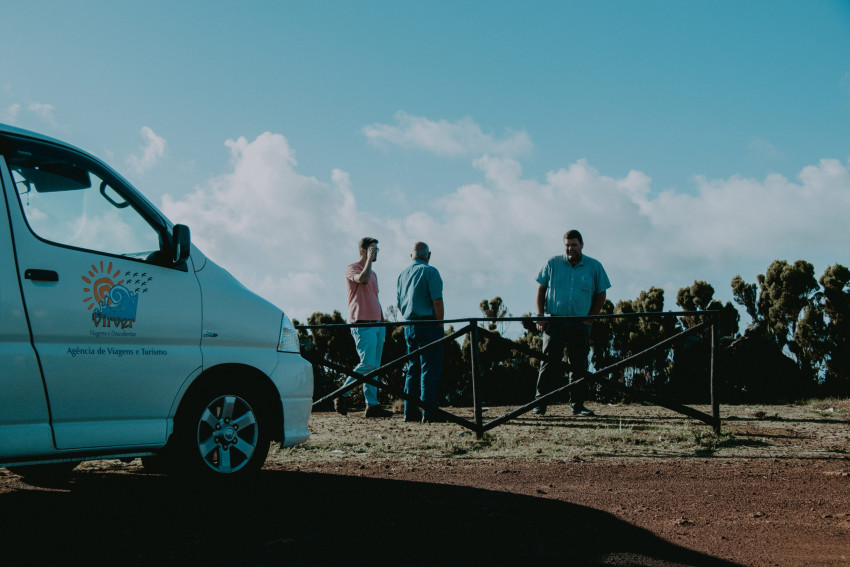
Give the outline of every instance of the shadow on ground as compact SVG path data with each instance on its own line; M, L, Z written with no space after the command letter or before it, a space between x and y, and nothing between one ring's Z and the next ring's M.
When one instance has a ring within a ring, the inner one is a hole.
M81 470L73 475L71 483L58 490L24 487L0 495L0 538L4 565L204 565L230 566L313 565L411 566L542 565L733 566L727 562L678 547L604 512L559 501L457 486L299 472L263 471L250 486L237 489L177 485L165 477Z

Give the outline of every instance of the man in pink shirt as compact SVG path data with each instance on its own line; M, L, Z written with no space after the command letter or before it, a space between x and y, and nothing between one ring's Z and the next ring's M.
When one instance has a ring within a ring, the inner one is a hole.
M363 237L359 243L360 260L346 267L345 276L348 295L349 323L372 323L383 322L384 318L378 296L378 279L372 267L378 255L377 239L370 237ZM358 373L363 374L380 367L386 329L382 326L362 326L351 328L360 362L353 370ZM363 394L366 402L365 417L388 417L393 414L379 405L377 387L363 383ZM343 415L347 414L347 398L339 397L334 402L335 410ZM342 386L350 384L355 378L349 377Z

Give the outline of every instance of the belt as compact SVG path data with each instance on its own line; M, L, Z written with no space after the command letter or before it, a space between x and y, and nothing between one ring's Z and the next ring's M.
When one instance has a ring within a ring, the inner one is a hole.
M426 316L422 317L412 317L408 319L412 321L423 320L436 320L436 316Z
M359 321L355 321L355 323L373 323L382 322L379 320L357 320Z

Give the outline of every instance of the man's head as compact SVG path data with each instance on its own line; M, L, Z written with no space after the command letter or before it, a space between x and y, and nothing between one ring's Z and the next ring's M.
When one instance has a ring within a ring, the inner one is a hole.
M430 250L427 244L423 242L418 242L414 244L413 249L411 253L411 258L415 260L422 260L428 262L430 258L431 254Z
M571 264L575 264L582 259L583 239L578 230L573 229L566 232L563 237L565 250L566 255Z
M373 260L376 258L378 247L377 249L378 240L372 237L363 237L359 242L359 247L360 253L362 258L365 258L370 248L375 248L375 257Z

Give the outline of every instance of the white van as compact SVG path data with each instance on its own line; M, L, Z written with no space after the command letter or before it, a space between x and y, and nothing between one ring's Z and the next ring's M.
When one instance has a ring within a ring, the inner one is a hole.
M0 124L0 437L0 464L24 475L62 472L87 459L142 457L147 467L221 477L241 476L261 468L273 440L289 447L307 440L314 379L311 366L300 357L297 332L284 312L251 292L190 244L188 227L173 224L125 180L100 160L68 144L28 131Z

